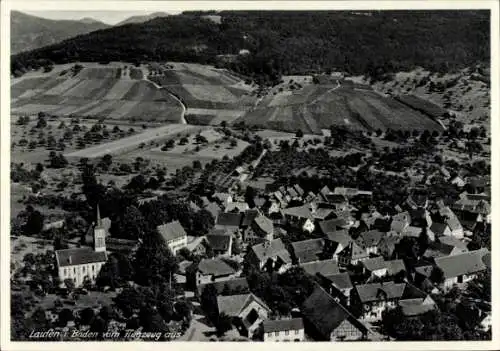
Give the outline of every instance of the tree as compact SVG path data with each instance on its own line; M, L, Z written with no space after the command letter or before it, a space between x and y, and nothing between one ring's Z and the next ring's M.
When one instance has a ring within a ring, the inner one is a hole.
M113 221L112 226L110 229L113 235L120 238L136 240L142 238L146 229L146 224L145 219L140 210L134 205L131 205L126 208L124 212L117 221Z
M444 273L440 267L435 266L432 270L429 278L432 282L436 284L440 284L444 282L445 279L444 274Z
M41 231L43 227L45 217L37 210L33 210L35 211L30 211L28 217L27 221L24 227L24 232L28 235L32 235L39 234Z
M217 293L216 288L211 284L209 284L204 287L200 298L201 306L207 315L207 317L211 320L216 324L219 316L219 312L217 300Z
M216 332L219 337L222 336L228 331L232 329L232 321L231 317L224 313L222 313L218 316L217 321L215 326L216 328Z
M177 269L177 264L175 258L158 232L154 229L149 229L144 233L143 240L138 249L135 255L134 263L135 271L135 280L138 284L145 285L156 285L171 281L175 283L173 275Z
M72 290L75 288L75 285L73 280L69 278L68 278L64 280L64 283L67 289L71 291Z
M80 317L79 320L80 325L91 325L95 316L93 308L87 307L80 312L79 317Z
M300 129L299 128L296 132L296 135L295 133L296 138L302 138L304 135L303 131Z

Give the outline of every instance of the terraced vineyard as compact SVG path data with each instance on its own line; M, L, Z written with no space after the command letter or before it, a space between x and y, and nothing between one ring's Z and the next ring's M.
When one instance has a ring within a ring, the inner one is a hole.
M13 115L32 114L43 112L61 116L74 116L126 120L138 120L162 122L179 122L182 109L180 104L166 90L156 88L153 83L143 79L142 70L134 68L98 66L94 65L89 67L85 67L75 75L71 70L62 70L36 76L27 76L17 80L13 80L11 88L11 111Z
M400 129L407 130L441 130L442 128L439 123L422 113L390 97L385 97L367 89L357 89L353 86L315 85L308 85L300 90L281 92L274 95L268 95L260 101L256 107L235 121L235 123L243 121L247 124L293 132L299 129L308 133L320 133L321 129L328 128L332 125L345 125L355 129L372 130Z
M150 66L151 74L149 79L178 96L187 105L187 119L200 124L218 124L223 121L230 122L243 115L255 102L255 97L248 94L254 89L239 78L224 70L202 65L181 63L170 63L166 65L156 64Z

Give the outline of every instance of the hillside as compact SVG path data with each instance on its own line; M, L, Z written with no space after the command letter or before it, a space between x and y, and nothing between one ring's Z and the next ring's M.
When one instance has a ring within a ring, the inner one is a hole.
M366 74L382 80L388 72L408 71L420 66L432 71L447 72L456 71L479 62L489 62L489 11L462 11L374 11L361 14L347 11L227 11L217 12L221 22L206 17L203 13L194 14L190 13L153 19L147 22L114 27L73 38L64 42L14 56L11 69L19 74L29 69L43 66L46 59L62 64L79 60L89 62L116 61L136 62L161 61L173 61L218 64L252 78L260 85L277 83L282 75L301 74L332 69L343 71L353 74ZM243 49L248 50L249 55L237 55Z
M116 24L115 26L119 26L127 24L138 23L140 23L145 22L158 17L165 17L169 16L169 14L164 12L156 12L147 15L139 16L141 15L136 16L132 16Z
M457 120L465 124L484 126L488 131L490 128L490 70L480 66L476 66L460 70L459 72L451 74L445 74L433 73L423 69L419 69L407 72L400 72L394 75L393 79L387 82L379 82L375 84L375 88L382 92L393 94L410 93L430 101L451 111Z
M392 129L397 130L442 130L441 126L437 121L422 113L392 98L373 91L369 85L357 85L348 80L341 79L313 84L312 78L295 76L270 90L261 98L253 109L235 121L235 123L242 122L246 124L292 132L300 129L305 133L321 133L321 129L327 129L334 125L340 125L359 130L372 131Z
M109 25L92 19L83 19L79 21L67 20L54 20L42 18L30 15L17 11L11 11L11 54L16 54L23 51L31 50L54 44L69 38L79 35L110 27Z
M181 122L182 105L166 91L155 86L152 82L145 80L141 69L117 63L102 65L87 63L81 66L81 71L72 64L56 66L52 72L48 73L35 72L11 81L11 114L16 115L31 115L43 112L61 116L91 117L124 120L139 120L155 122Z

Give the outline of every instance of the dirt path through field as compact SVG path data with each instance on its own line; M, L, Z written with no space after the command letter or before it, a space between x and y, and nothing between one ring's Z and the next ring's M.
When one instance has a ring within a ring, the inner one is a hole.
M337 86L333 88L328 90L307 104L313 104L320 100L323 97L327 94L328 94L336 90L341 87L340 81L338 79L337 82Z
M163 89L169 93L175 100L179 102L182 107L182 110L180 118L180 123L183 124L187 124L187 122L185 118L185 114L187 109L184 103L174 94L173 94L169 91L163 87L152 81L147 78L149 73L144 67L140 67L143 73L143 80L147 81L154 85L157 89Z

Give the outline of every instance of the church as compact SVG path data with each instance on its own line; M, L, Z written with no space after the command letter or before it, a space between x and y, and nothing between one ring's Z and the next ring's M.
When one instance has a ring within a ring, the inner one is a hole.
M66 249L56 251L56 260L59 278L63 286L66 279L71 279L76 287L80 286L88 279L93 285L101 267L107 262L106 241L106 235L107 229L100 217L99 206L97 206L97 221L93 229L93 240L92 247L86 247Z

